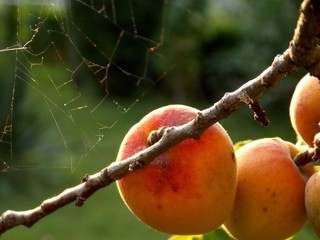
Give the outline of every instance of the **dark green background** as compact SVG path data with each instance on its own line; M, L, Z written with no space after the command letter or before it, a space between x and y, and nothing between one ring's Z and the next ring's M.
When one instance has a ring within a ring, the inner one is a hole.
M5 4L0 5L0 49L23 46L31 39L24 50L0 52L0 109L0 159L2 166L0 181L1 213L8 209L25 210L38 206L43 200L59 193L64 189L76 185L85 174L95 173L115 160L118 148L123 137L130 127L150 111L161 106L174 103L185 104L201 109L208 107L221 98L225 92L232 91L259 74L272 63L273 58L285 50L292 36L298 15L300 1L254 1L250 0L232 1L176 1L133 1L126 1L95 1L70 1L63 10L48 4L11 5ZM1 239L115 239L167 239L169 235L158 233L138 221L123 204L114 184L94 194L81 208L70 205L46 217L30 229L18 227L7 232ZM300 71L285 79L263 96L261 102L271 122L269 127L265 128L253 120L253 114L246 106L221 122L235 142L243 140L278 136L290 141L297 141L289 121L288 108L293 89L305 71ZM315 239L309 229L296 239ZM12 124L12 133L4 134L5 126ZM106 80L102 81L106 75L106 67L110 63Z

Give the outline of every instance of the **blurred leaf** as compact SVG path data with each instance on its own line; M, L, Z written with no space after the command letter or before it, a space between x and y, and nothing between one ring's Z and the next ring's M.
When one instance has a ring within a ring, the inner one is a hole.
M235 151L236 151L245 145L251 142L253 140L249 139L247 140L240 141L234 144L234 147Z
M172 236L167 240L233 240L233 238L229 236L227 232L221 227L214 231L203 235L197 235L177 236ZM290 237L285 240L311 240L315 239L315 236L309 224L304 228L304 229L294 236Z
M307 149L309 147L298 134L297 136L297 141L295 145L299 150L299 151L303 151Z
M230 237L222 227L219 228L214 231L207 234L204 234L203 236L203 240L230 240L234 239Z
M183 236L173 235L175 236L171 236L168 240L203 240L203 235L187 235Z
M320 170L320 166L319 165L315 165L314 168L316 172L319 172Z
M310 224L307 224L303 229L294 236L288 239L293 240L313 240L318 239L316 235L312 229L312 228Z

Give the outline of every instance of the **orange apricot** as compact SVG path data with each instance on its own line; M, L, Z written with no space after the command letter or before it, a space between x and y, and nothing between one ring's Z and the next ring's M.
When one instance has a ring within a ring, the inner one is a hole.
M198 234L209 232L220 226L227 218L231 212L235 196L236 182L236 164L232 142L227 133L220 124L216 123L206 130L199 140L189 139L183 141L159 156L144 168L129 173L117 181L117 185L122 198L127 206L136 217L146 224L159 231L171 234L183 235ZM162 127L177 126L187 123L196 117L198 110L182 105L170 105L155 110L147 115L129 130L122 143L117 158L117 162L125 159L148 147L147 139L151 131L156 130Z
M290 105L290 117L292 125L297 134L310 146L312 146L314 137L320 130L319 126L320 116L319 104L320 94L320 84L318 79L307 74L301 79L297 85L292 97Z
M305 203L307 214L308 219L314 231L320 239L320 172L316 172L311 176L306 185L305 194Z
M294 145L279 138L265 138L253 141L245 145L236 151L238 179L237 184L236 196L233 210L229 218L224 224L224 226L231 236L239 240L283 240L293 235L305 226L307 221L304 203L304 192L306 181L306 177L301 174L298 167L294 163L292 159L297 152Z

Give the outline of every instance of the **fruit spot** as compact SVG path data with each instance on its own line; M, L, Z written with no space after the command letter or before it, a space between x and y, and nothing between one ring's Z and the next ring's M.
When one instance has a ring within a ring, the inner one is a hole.
M157 210L162 210L163 208L162 204L157 204L156 206Z
M176 183L172 183L171 188L173 192L178 192L179 190L179 185Z
M235 151L234 153L233 149L231 152L232 156L233 157L231 157L234 162L236 161Z
M184 162L180 155L174 152L170 151L157 157L149 166L148 179L146 183L146 187L151 194L161 196L162 194L166 194L168 190L176 194L184 194L186 198L190 196L190 189L194 189L192 185L194 178L190 177L191 168L188 162ZM177 157L171 157L174 153Z
M277 194L274 190L271 194L271 197L274 198L278 195ZM272 190L269 188L267 188L266 191L268 193Z

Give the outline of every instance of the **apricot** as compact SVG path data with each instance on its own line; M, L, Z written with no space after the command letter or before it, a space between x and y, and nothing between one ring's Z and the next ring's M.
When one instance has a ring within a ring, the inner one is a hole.
M279 138L264 138L253 141L245 145L236 151L238 179L237 184L236 196L233 210L230 216L224 224L227 231L235 238L239 240L283 240L293 235L305 226L307 220L304 202L304 192L306 181L306 177L301 174L298 167L294 163L292 159L297 152L294 145Z
M307 214L310 224L317 235L320 239L320 172L316 172L311 176L306 185L305 194L305 203Z
M231 212L235 196L236 182L236 163L234 153L233 144L225 129L217 122L204 132L199 140L188 139L178 144L159 156L144 168L129 173L116 182L122 198L133 214L146 224L159 231L171 234L186 235L206 233L220 226L227 218ZM151 131L156 130L162 127L178 126L188 122L196 117L198 110L182 105L169 105L153 111L147 115L139 122L131 128L123 140L118 153L117 162L127 158L148 147L147 138Z
M311 146L313 145L313 140L316 133L320 132L319 124L320 118L319 102L320 96L320 85L318 79L307 74L301 79L297 85L292 97L289 110L291 122L294 129L298 135L302 138L304 142Z

